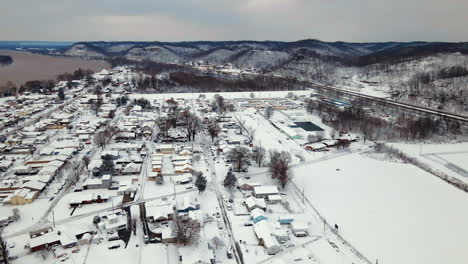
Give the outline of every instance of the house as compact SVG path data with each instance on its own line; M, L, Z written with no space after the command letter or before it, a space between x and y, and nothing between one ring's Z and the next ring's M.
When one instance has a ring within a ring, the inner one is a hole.
M121 172L123 174L139 174L141 170L142 165L131 162L124 167Z
M104 228L108 231L113 231L125 229L127 228L127 218L125 214L111 214L106 216L107 220L104 224Z
M190 150L184 149L181 151L180 151L178 155L181 156L191 156L192 154L192 152Z
M306 223L305 222L297 221L293 221L291 224L291 229L293 233L296 237L303 237L307 236L308 232L308 227Z
M260 198L256 198L252 196L249 197L244 200L244 203L249 211L251 211L257 208L262 210L266 210L266 204L264 199Z
M159 174L162 170L162 164L152 164L152 172L159 172Z
M116 140L132 140L136 139L136 133L132 132L119 132L116 136Z
M174 148L172 144L161 144L157 146L156 147L156 152L159 152L165 154L172 154L174 152Z
M173 219L174 213L173 207L170 205L163 205L161 206L147 206L146 209L146 216L148 221L153 222L165 222Z
M264 216L265 212L263 210L256 208L250 212L251 218L254 223L257 223L264 220L267 220L267 217Z
M305 147L306 150L313 151L321 151L327 148L328 146L323 143L319 142L315 143L307 144Z
M147 180L152 181L156 181L161 177L162 177L161 173L155 172L150 172L149 174L148 172L147 179Z
M41 235L30 238L29 245L30 248L32 252L35 252L46 248L47 247L60 244L60 237L57 232L53 231Z
M137 187L135 184L130 184L128 185L123 185L119 187L118 191L118 195L134 195L136 193Z
M287 225L291 224L294 220L295 219L291 216L287 215L283 216L280 216L278 219L278 223L282 225Z
M322 141L322 143L326 145L328 147L333 147L337 145L338 141L333 139L329 139L329 140Z
M1 160L0 163L0 171L3 172L7 171L13 164L13 161L9 160Z
M280 195L278 194L274 194L276 195L269 195L267 196L267 200L269 204L278 204L282 202L282 199Z
M257 198L266 198L270 195L278 195L279 193L278 187L273 185L268 185L264 186L257 186L253 188L253 190L252 194Z
M192 175L188 173L184 173L186 174L178 175L171 177L171 181L175 184L184 184L191 183L192 181Z
M108 201L110 198L110 196L106 194L94 193L86 192L88 193L82 193L74 199L69 201L69 205L72 207L75 207L80 205L98 203L102 203Z
M280 252L282 249L275 237L271 236L272 232L270 225L267 221L261 221L259 222L254 224L254 231L256 236L259 241L259 244L263 246L268 254L270 255L274 255Z
M283 228L282 229L280 225L279 228L276 228L272 229L271 234L278 242L282 244L290 240L287 230Z
M189 197L184 197L184 199L180 202L179 200L178 207L178 212L181 213L187 213L187 212L200 209L200 205L196 200Z
M103 183L102 179L96 178L88 178L83 182L83 186L82 184L84 190L93 189L99 189L103 188Z
M28 189L17 189L10 197L9 195L9 200L11 205L22 205L26 204L31 203L39 196L39 192L37 191L32 191Z
M253 187L261 186L261 183L255 182L248 182L244 179L246 178L239 178L237 182L238 188L242 190L252 190L255 188Z
M30 189L28 190L40 192L45 188L46 184L42 182L36 181L29 181L25 183L24 183L21 188L26 189Z
M192 170L192 166L188 164L184 164L186 165L179 166L175 166L174 168L174 172L179 174L180 173L190 173Z

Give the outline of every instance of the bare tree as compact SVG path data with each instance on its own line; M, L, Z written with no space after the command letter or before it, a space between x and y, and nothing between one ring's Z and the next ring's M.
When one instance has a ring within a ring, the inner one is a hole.
M253 159L257 164L260 168L262 166L265 159L265 155L266 153L265 148L264 148L260 146L255 146L253 149L253 155L252 153Z
M223 240L217 236L214 236L211 240L211 244L217 249L221 248L225 246L225 244Z
M94 89L94 94L96 94L96 100L93 100L92 103L92 107L95 111L96 116L98 116L98 113L102 104L102 86L98 85L96 85Z
M247 129L246 126L246 121L243 119L240 118L236 121L238 121L238 124L240 128L240 134L243 135L243 134L246 130Z
M307 137L307 143L312 143L317 141L317 139L316 135L312 134L309 134Z
M75 160L71 160L67 162L64 168L65 171L66 169L68 176L68 180L72 182L73 183L78 181L79 180L80 172L81 172L80 168L83 161L76 159Z
M245 136L246 136L248 141L252 144L255 138L256 129L252 127L246 127L246 132L247 132Z
M292 175L292 172L290 168L291 159L291 155L287 152L286 151L282 151L272 150L274 151L270 151L270 172L273 179L277 179L280 183L283 189L286 186L287 182L291 179Z
M267 106L267 108L265 110L264 115L267 120L270 120L274 112L274 108L271 106Z
M218 94L217 94L213 97L215 98L214 100L214 104L216 108L217 108L220 113L224 112L225 108L225 102L224 97L223 97Z
M89 157L90 156L85 156L83 159L83 161L85 165L86 169L88 169L88 167L91 161Z
M6 241L4 241L2 235L3 229L4 228L0 229L0 260L4 259L3 260L3 263L8 264L8 255Z
M177 217L174 222L176 227L175 231L176 233L175 235L177 243L185 246L186 245L194 241L198 237L200 230L200 224L197 220L184 218L180 217Z
M221 128L216 120L213 119L208 121L208 128L207 126L208 133L209 133L213 143L214 139L214 138L218 137L219 134L221 130Z
M202 127L201 123L201 119L196 115L188 111L184 111L182 114L182 118L184 119L188 138L189 141L195 139L195 136L199 131Z
M20 213L18 208L15 208L12 210L13 214L13 219L14 221L18 221L20 218Z
M228 152L227 157L235 162L235 171L241 171L244 167L245 164L251 156L249 151L246 147L238 146Z
M97 146L102 148L103 149L104 149L107 143L107 136L105 131L100 131L98 132L97 132L94 138L94 142Z
M163 137L166 137L167 135L168 130L170 129L170 125L167 119L161 117L159 118L158 118L156 122L158 126L160 131L161 131Z

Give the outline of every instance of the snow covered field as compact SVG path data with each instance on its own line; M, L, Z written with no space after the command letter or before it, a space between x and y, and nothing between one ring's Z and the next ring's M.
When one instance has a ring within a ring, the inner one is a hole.
M340 234L373 261L378 259L380 263L455 263L465 263L468 258L468 228L465 224L468 220L468 211L463 205L468 203L467 195L433 176L411 165L378 160L364 155L352 154L346 156L306 166L299 167L294 170L295 174L294 183L304 188L305 195L327 220L331 224L338 224Z
M443 172L450 176L457 178L468 184L468 143L456 143L434 144L428 143L420 144L398 143L391 143L390 145L413 157L417 158L420 161L427 164L435 169Z

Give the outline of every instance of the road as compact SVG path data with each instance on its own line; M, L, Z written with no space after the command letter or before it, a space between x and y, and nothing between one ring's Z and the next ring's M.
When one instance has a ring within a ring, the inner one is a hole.
M243 263L243 261L240 257L239 253L236 246L236 242L227 213L224 201L221 193L219 189L218 183L217 176L214 164L214 158L211 154L209 147L211 143L208 141L207 136L203 137L204 142L205 154L207 157L207 161L210 167L211 177L211 182L213 183L217 198L224 224L229 235L230 243L232 246L234 255L237 263Z

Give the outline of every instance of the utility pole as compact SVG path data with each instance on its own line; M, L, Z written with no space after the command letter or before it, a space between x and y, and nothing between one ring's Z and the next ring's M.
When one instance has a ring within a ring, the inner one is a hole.
M55 227L55 218L54 211L52 208L52 212L53 224L54 229Z

